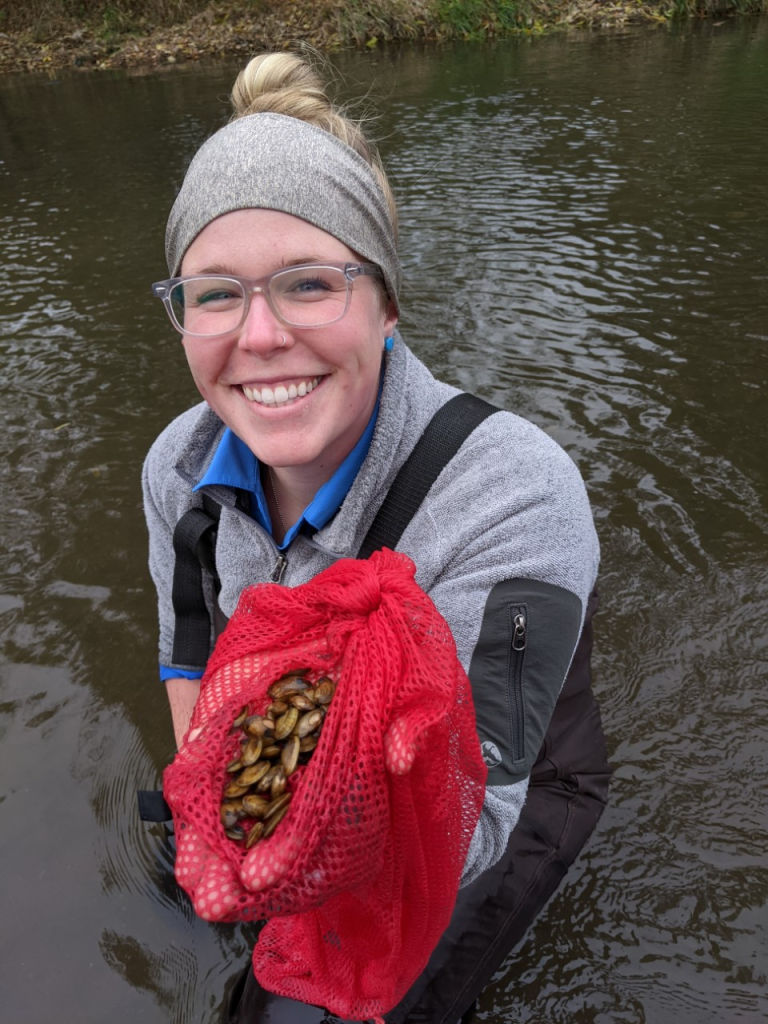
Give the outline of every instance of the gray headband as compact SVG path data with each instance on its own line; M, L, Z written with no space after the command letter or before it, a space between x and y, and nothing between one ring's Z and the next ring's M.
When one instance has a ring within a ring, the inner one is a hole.
M387 202L370 166L355 151L325 130L292 117L271 113L243 116L222 128L203 145L193 159L170 214L166 232L166 256L171 277L177 275L185 252L202 229L219 215L239 209L261 208L290 213L324 230L354 250L361 258L381 266L390 296L397 302L401 273Z

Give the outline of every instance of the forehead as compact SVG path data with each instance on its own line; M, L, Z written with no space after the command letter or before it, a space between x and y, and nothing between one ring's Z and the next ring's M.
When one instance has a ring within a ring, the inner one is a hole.
M181 274L226 270L239 276L258 277L282 266L299 261L315 262L324 260L353 261L359 258L347 245L324 230L298 217L278 211L262 209L244 209L223 214L206 225L189 246L181 265Z

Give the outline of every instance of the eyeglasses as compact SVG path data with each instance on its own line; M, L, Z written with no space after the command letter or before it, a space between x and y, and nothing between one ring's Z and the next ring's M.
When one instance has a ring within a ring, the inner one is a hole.
M329 262L288 267L256 279L233 276L194 275L157 282L152 285L152 293L162 300L174 327L184 335L209 338L221 336L239 329L246 320L252 295L259 292L263 295L275 317L285 325L301 328L324 326L340 320L348 310L353 282L362 275L384 279L380 268L376 264Z

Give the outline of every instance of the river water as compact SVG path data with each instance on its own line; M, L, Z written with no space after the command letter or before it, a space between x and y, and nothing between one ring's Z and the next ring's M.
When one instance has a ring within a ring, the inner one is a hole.
M612 801L581 860L480 1002L481 1021L547 1024L701 1024L768 1020L768 708L766 704L768 367L768 21L757 19L686 29L579 35L338 57L350 94L370 93L381 112L383 149L401 204L405 289L403 334L438 375L530 418L566 446L587 481L604 551L596 681L615 771ZM138 469L155 434L196 398L179 345L147 285L165 274L162 241L165 217L188 160L201 141L223 122L234 65L159 72L10 77L0 82L0 382L3 500L0 504L0 816L3 1019L16 1023L216 1022L223 994L248 955L247 934L197 920L175 885L163 828L138 822L133 791L155 785L174 747L163 689L156 680L154 598L146 564Z

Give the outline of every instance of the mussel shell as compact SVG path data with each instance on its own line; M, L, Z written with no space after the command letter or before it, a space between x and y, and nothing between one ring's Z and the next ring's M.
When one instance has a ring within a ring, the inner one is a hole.
M242 800L225 800L220 807L220 819L225 828L232 828L245 815Z
M265 793L270 792L272 781L277 771L280 766L276 765L272 765L266 773L259 780L256 787L258 793Z
M301 739L313 732L321 725L324 717L324 712L320 709L316 709L301 716L296 723L294 731Z
M301 711L308 711L316 709L316 702L310 698L308 694L300 693L298 694L294 694L289 697L289 704Z
M313 751L318 742L318 738L314 735L309 735L299 740L299 752L303 754Z
M264 717L258 714L247 717L243 724L243 728L248 736L256 738L264 736L265 731L269 728L266 723Z
M262 738L258 738L252 737L243 745L240 760L242 767L248 767L254 764L260 759L262 751L263 743Z
M225 787L223 795L227 798L236 798L244 796L248 792L249 785L241 784L238 779L234 779Z
M308 668L298 668L296 669L292 669L286 672L276 680L276 683L280 683L295 677L304 677L309 673L310 669Z
M244 812L249 816L256 819L262 819L269 806L269 801L266 797L255 794L247 794L242 799L242 807Z
M330 703L335 693L336 685L330 678L325 677L316 684L314 692L314 699L317 704L326 705Z
M267 690L269 697L276 701L281 700L292 694L305 691L310 688L310 684L299 675L290 675L272 684Z
M289 809L287 805L280 809L266 822L262 838L266 839L273 833L286 814Z
M283 700L279 700L271 703L267 710L267 714L271 716L278 716L284 713L288 710L289 704Z
M234 731L238 729L243 725L246 720L248 716L248 705L244 705L241 710L235 719L232 726L232 730Z
M272 743L269 745L263 748L261 757L264 759L273 759L281 754L282 746Z
M291 775L297 766L300 751L301 741L297 735L293 734L286 739L286 740L280 756L282 766L285 772L286 777Z
M246 834L244 829L239 825L235 825L225 829L226 836L231 839L236 841L240 841L244 839Z
M285 770L282 765L278 765L271 781L270 790L270 795L273 801L281 796L285 792L287 777Z
M288 791L271 803L264 817L265 820L271 820L273 816L284 808L286 808L291 801L293 795L289 792Z
M242 768L246 766L241 760L240 758L236 758L229 763L226 768L226 773L234 773L239 772Z
M283 740L292 732L299 719L299 712L297 708L292 707L283 715L277 719L275 726L275 740Z
M249 849L259 841L263 837L265 830L265 826L262 821L258 821L253 824L246 837L245 844L245 848Z
M269 763L262 760L256 764L248 767L238 777L236 781L239 785L248 788L257 783L267 774L271 767Z

